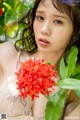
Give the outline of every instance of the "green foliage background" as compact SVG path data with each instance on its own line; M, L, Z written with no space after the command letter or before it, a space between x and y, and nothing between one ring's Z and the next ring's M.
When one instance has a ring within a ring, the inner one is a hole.
M13 42L18 39L20 39L22 30L26 27L26 25L24 21L21 23L20 22L22 18L26 16L28 10L32 9L32 8L34 5L34 0L2 0L2 2L0 2L0 9L2 9L4 11L2 15L1 17L0 15L0 39L3 35L5 38L5 40L12 40ZM0 41L0 42L4 42L1 38Z
M58 120L62 119L63 112L66 101L67 96L66 95L66 91L67 89L74 90L76 94L80 97L80 64L77 64L77 59L78 51L76 47L74 45L69 52L69 53L67 61L67 66L65 65L63 57L61 60L60 65L59 75L60 73L60 79L57 83L57 86L60 87L60 90L56 93L50 96L48 99L47 105L45 111L46 114L45 115L46 120ZM4 1L0 2L0 9L3 9L4 11L2 15L3 16L0 16L0 43L4 42L5 40L12 40L12 42L14 42L18 39L20 39L22 31L26 26L25 21L19 23L23 17L25 17L26 14L28 10L32 9L32 8L34 5L34 1L32 0L2 0ZM1 38L3 36L5 37L4 41Z

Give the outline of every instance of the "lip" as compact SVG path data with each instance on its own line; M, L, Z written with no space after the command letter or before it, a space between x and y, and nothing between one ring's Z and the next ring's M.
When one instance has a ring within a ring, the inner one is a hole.
M41 38L39 38L39 44L42 46L46 46L50 44L50 43L47 39Z

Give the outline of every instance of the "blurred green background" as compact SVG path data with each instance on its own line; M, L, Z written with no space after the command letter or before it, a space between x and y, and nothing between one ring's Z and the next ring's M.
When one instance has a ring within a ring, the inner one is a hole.
M7 41L9 41L9 40L13 42L14 42L19 39L21 38L21 34L23 29L25 28L27 24L26 23L26 19L24 19L28 11L33 8L34 4L34 0L0 0L0 10L4 11L3 12L1 16L0 17L0 43Z

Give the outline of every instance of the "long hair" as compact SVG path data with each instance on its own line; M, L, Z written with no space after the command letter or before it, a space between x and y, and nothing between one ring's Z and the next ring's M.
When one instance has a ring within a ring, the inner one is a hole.
M64 59L66 62L67 56L69 51L72 46L77 46L79 52L78 57L78 61L80 61L80 4L74 3L71 4L67 3L61 1L63 0L52 0L52 3L55 8L60 12L65 13L68 15L72 22L74 31L73 30L73 35L71 40L69 44L65 50L65 54ZM23 31L22 35L22 39L17 41L16 41L15 45L16 49L20 50L24 50L27 51L27 52L32 54L33 53L37 50L37 46L35 40L35 38L33 30L33 24L35 17L36 10L38 6L39 3L42 2L44 3L45 0L35 0L34 6L32 10L28 11L27 15L20 21L21 23L23 19L24 20L25 17L26 19L26 27Z
M23 50L31 54L32 54L37 50L37 46L35 40L33 29L33 24L35 17L35 13L39 3L41 0L35 0L34 6L32 10L28 11L26 15L25 14L24 18L22 18L19 22L19 24L25 20L26 22L26 28L23 30L21 39L20 39L15 42L15 46L17 50Z

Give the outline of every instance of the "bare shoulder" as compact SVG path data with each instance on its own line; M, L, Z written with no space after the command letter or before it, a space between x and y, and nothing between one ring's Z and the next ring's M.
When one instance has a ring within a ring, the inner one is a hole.
M8 61L10 60L8 59L15 57L13 56L17 55L17 52L15 48L13 43L9 42L3 42L5 43L1 43L0 46L0 65L2 65Z
M11 50L11 51L15 50L14 44L10 42L3 42L5 43L1 43L0 46L0 50L2 50L2 52L7 52L5 51Z

